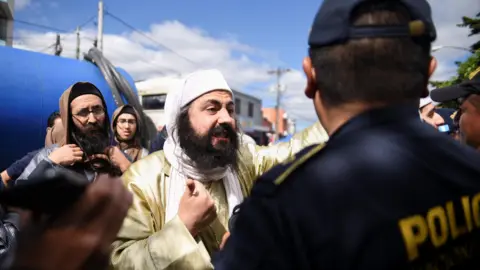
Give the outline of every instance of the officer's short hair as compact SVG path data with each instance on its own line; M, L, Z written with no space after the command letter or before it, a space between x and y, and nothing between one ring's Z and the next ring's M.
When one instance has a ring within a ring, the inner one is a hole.
M420 37L416 38L408 37L388 37L386 38L372 38L352 39L345 43L319 47L311 47L309 52L316 75L317 88L321 91L321 97L325 106L336 106L350 102L381 103L393 103L405 101L418 101L421 95L421 91L427 87L429 66L431 58L430 53L431 42L426 38ZM412 20L408 11L402 4L395 1L366 1L353 11L351 19L353 25L405 24Z

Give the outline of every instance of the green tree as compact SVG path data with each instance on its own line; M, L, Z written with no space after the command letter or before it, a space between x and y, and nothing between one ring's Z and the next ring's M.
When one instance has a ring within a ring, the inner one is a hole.
M480 63L480 40L470 46L470 47L474 53L462 62L458 61L454 63L457 65L457 70L456 75L445 81L430 81L430 86L431 84L434 88L438 88L447 87L453 85L458 84L467 79L472 72L477 69ZM474 18L466 17L467 16L462 17L462 23L456 25L459 27L465 27L469 28L470 32L468 36L478 35L480 32L480 12ZM457 107L456 102L451 101L441 105L444 107L449 107L453 108Z
M467 16L462 17L462 23L457 25L457 26L462 27L466 27L470 29L470 32L469 36L471 36L476 35L480 33L480 13L479 13L474 17L476 18L465 17ZM478 40L478 41L471 45L471 50L475 51L480 49L480 40Z
M431 84L434 88L438 88L447 87L453 85L458 84L465 80L467 80L472 72L477 69L480 63L480 50L478 50L463 62L454 62L457 66L457 74L448 80L444 81L430 81L430 86ZM451 102L446 102L440 105L440 107L451 108L455 109L459 107L456 101L449 101Z

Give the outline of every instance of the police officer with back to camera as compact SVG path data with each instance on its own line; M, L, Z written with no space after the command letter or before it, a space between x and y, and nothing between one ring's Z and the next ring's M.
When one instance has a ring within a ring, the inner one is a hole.
M436 66L436 60L430 56L431 43L437 37L427 0L368 1L350 0L324 0L312 26L309 38L309 55L302 64L308 80L305 94L313 101L318 117L331 137L325 147L313 146L302 151L293 159L286 161L261 177L253 188L251 196L240 206L233 229L223 249L215 259L215 269L451 269L480 269L478 247L480 224L480 156L473 150L451 139L420 120L418 113L419 98L428 96L427 83Z

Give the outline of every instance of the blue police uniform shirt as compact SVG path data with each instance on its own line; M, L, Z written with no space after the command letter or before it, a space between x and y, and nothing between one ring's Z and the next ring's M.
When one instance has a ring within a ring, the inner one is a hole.
M418 119L418 107L403 105L371 110L354 117L333 134L325 147L313 146L300 152L295 160L287 161L263 175L253 187L251 196L242 203L229 239L221 252L214 257L215 270L237 269L447 269L451 266L458 266L454 269L477 269L480 256L478 247L480 224L480 156L476 151L440 133Z

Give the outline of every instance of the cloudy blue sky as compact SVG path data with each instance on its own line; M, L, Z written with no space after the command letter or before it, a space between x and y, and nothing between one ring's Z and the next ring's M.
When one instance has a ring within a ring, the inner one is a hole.
M249 0L235 1L213 0L204 1L188 0L177 1L155 0L104 0L107 11L146 33L156 41L155 43L143 37L108 15L105 16L104 37L104 54L115 64L124 68L137 80L177 73L185 74L196 69L216 67L222 70L233 87L262 98L265 107L274 105L274 94L270 89L274 78L266 72L278 66L293 69L290 73L284 76L285 93L282 105L299 123L299 129L309 125L316 119L311 102L303 96L304 77L301 71L301 60L306 54L306 43L308 31L314 15L322 1L310 0L297 1L279 0L265 0L259 1ZM75 36L73 31L77 26L86 22L97 13L97 0L72 1L68 0L15 0L15 19L33 22L67 31L63 35L64 57L73 57L75 53ZM466 29L455 27L463 15L472 16L480 10L480 2L476 0L430 0L438 33L436 45L448 45L465 47L474 42L472 38L468 38ZM15 46L19 48L52 53L52 50L43 50L55 41L55 32L18 23L15 26ZM434 79L445 79L453 75L455 70L453 62L466 57L468 53L457 50L443 49L434 54L441 62ZM84 26L81 33L81 50L88 51L96 34L95 19Z

